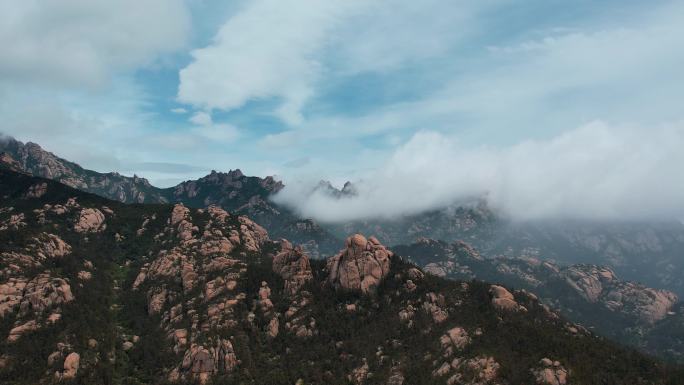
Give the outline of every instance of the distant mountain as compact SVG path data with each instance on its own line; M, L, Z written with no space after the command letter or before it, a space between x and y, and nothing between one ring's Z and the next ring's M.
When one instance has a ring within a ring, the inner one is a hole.
M326 226L331 233L339 237L345 234L360 232L376 234L381 241L391 246L413 243L422 237L450 242L462 240L468 242L486 256L530 257L561 262L565 264L597 264L609 267L625 279L642 282L653 287L671 290L684 297L684 223L677 221L622 221L586 221L570 220L517 222L509 220L490 209L485 202L474 205L449 207L391 219L380 219L348 222Z
M0 161L7 164L12 163L23 171L42 177L58 181L72 187L126 203L158 203L169 202L161 190L152 186L146 179L135 176L127 177L114 172L110 173L100 173L85 169L75 163L68 161L42 149L39 145L31 142L25 144L14 139L5 137L0 139Z
M621 280L611 268L591 264L564 265L531 257L513 257L499 256L485 259L476 249L461 240L451 244L424 238L410 245L396 246L392 249L406 257L429 273L446 278L461 280L477 279L499 283L533 292L546 304L570 319L603 335L641 348L651 353L675 360L684 360L684 339L666 344L656 341L664 337L663 331L667 329L672 340L684 332L684 324L679 324L678 328L673 325L673 320L681 320L684 315L676 313L681 306L675 293L665 290L654 289L635 282Z
M0 142L0 162L17 171L23 171L33 175L58 181L74 188L125 203L182 203L189 207L203 208L212 205L217 205L224 209L235 213L248 215L266 228L275 236L291 236L299 242L308 244L311 249L324 255L328 255L336 251L339 240L318 225L310 226L313 221L296 216L289 210L270 201L269 197L282 189L284 184L269 176L265 178L246 176L238 169L226 173L213 171L208 175L199 179L186 181L169 188L159 188L151 185L146 179L135 176L129 177L114 173L100 173L85 169L75 163L68 161L42 149L39 145L31 142L25 144L12 138L2 138ZM306 230L298 235L292 232L301 228Z
M114 384L310 384L314 383L411 385L432 384L675 384L684 372L606 340L561 317L526 292L476 281L452 281L427 274L388 249L377 239L356 234L339 245L340 252L324 261L311 260L303 249L286 240L274 242L266 231L247 217L229 213L219 207L189 208L181 204L129 205L70 188L62 183L0 168L0 383L11 385L45 383Z

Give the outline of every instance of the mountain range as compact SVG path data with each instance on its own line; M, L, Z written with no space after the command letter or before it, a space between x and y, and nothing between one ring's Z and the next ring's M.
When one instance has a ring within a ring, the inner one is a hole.
M220 383L491 384L535 384L678 383L679 369L619 344L627 344L668 361L681 361L684 350L684 319L682 314L684 226L678 221L654 223L512 222L480 202L476 205L443 207L408 217L321 224L269 199L285 187L275 179L244 176L240 170L218 172L168 188L156 188L143 178L90 171L46 151L36 144L7 139L0 141L0 248L0 333L0 380L14 384L72 381L80 383ZM350 182L339 190L324 181L313 188L325 191L335 199L352 199L358 192Z

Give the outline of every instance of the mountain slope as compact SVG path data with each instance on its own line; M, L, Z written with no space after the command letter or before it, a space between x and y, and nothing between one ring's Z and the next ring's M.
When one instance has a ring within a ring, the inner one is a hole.
M501 283L533 292L544 302L572 320L592 329L605 336L637 346L651 353L678 360L682 359L684 350L671 349L674 345L681 346L681 342L670 344L655 343L665 326L674 340L677 334L674 310L679 308L677 295L669 291L654 289L635 282L621 280L611 268L589 264L562 265L551 261L528 257L510 257L500 256L485 258L467 243L459 241L452 244L423 238L412 245L397 246L393 248L432 274L453 279L478 279Z
M144 178L123 176L117 173L100 173L85 169L75 163L68 161L42 149L39 145L31 142L25 144L11 138L1 138L0 143L0 162L16 171L23 171L33 175L58 181L72 187L110 199L126 203L182 203L186 206L200 208L215 204L226 210L254 218L276 236L292 236L299 242L309 244L309 249L317 255L328 255L337 250L338 239L309 219L299 218L289 210L270 201L269 197L284 188L282 183L269 176L265 178L246 176L238 169L226 173L213 171L208 175L199 179L186 181L169 188L160 188L153 186Z
M283 384L303 383L408 384L460 383L477 384L604 384L609 383L652 384L676 383L678 372L638 353L595 336L558 317L528 294L478 282L454 282L425 274L381 245L375 238L349 237L341 252L325 261L310 261L302 249L286 241L273 242L262 228L246 217L234 216L215 206L193 210L180 205L126 205L72 189L55 182L0 169L0 273L1 335L0 382L10 384L65 382L89 384L154 384L173 382Z

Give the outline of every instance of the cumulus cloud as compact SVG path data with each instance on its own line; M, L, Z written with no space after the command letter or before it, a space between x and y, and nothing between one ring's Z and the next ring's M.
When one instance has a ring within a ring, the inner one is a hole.
M325 222L331 222L408 215L453 204L485 198L490 206L518 220L557 218L592 219L679 219L684 217L684 180L678 178L684 159L684 122L648 129L610 125L598 120L547 140L532 140L505 147L466 147L454 139L435 132L419 132L395 151L385 164L356 183L359 193L356 197L334 199L323 193L312 193L310 183L290 185L275 197L276 201L293 207L303 214Z
M183 47L190 27L189 13L184 0L147 0L144 5L134 0L113 1L103 0L76 0L54 1L22 0L22 1L0 1L0 58L0 80L7 82L27 82L45 85L70 86L99 85L108 80L111 73L151 63L159 54L173 51Z
M232 109L240 107L250 100L278 97L285 99L278 112L285 121L295 124L301 120L300 109L312 91L312 84L319 76L320 66L314 55L326 42L327 32L336 25L337 20L359 4L356 0L343 2L300 1L292 3L275 0L258 0L251 3L230 18L220 29L209 46L192 51L193 62L180 71L178 99L183 102L206 108Z
M227 19L208 46L190 52L194 61L180 71L178 100L202 108L231 110L241 107L250 101L276 98L282 103L272 112L289 125L298 126L305 122L301 111L320 88L320 83L326 79L348 76L359 73L395 70L408 62L416 62L443 54L466 35L466 24L470 23L477 12L492 5L494 0L476 6L457 2L430 0L421 3L391 0L375 2L352 0L338 2L307 0L285 2L276 0L258 0L249 3Z

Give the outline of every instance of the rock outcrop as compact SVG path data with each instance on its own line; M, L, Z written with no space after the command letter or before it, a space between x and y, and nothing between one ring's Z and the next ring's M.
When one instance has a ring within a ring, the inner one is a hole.
M64 370L60 378L67 379L71 379L75 378L78 372L80 365L80 356L77 352L72 352L65 358L63 368Z
M391 260L393 253L385 248L375 237L366 238L358 233L346 239L346 247L336 255L327 260L327 269L329 273L327 282L337 288L365 293L372 293L389 272Z
M520 306L515 300L514 296L505 288L501 286L497 285L491 285L490 289L490 293L492 296L492 304L497 308L501 310L513 311L520 310Z
M538 385L566 385L568 380L568 371L557 361L553 361L547 358L543 358L540 362L540 368L536 369L532 371Z
M298 246L294 247L288 240L280 240L281 251L273 258L273 270L281 276L285 282L285 291L292 295L298 291L308 282L313 279L313 276L308 256L303 252L302 248Z
M621 281L611 269L592 265L574 265L560 270L560 276L564 278L568 285L589 302L594 303L600 303L611 310L633 315L648 324L652 324L664 318L678 300L677 295L669 291L650 288L637 283L626 281Z
M103 230L104 226L105 217L103 213L99 210L94 208L86 208L82 209L77 220L74 225L74 230L79 233L96 232Z

